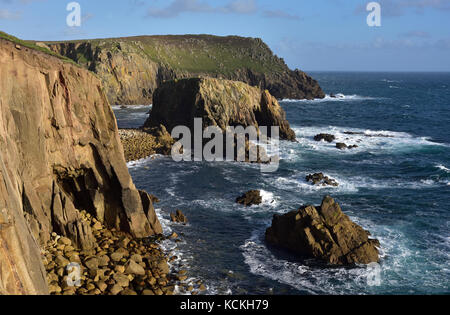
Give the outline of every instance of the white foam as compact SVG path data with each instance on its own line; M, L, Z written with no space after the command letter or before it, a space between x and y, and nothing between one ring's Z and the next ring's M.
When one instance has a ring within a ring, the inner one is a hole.
M144 166L150 162L158 158L164 158L164 156L162 155L157 154L149 156L149 157L134 161L131 161L127 163L127 167L130 168L135 168Z
M335 126L321 127L295 127L291 128L295 131L298 141L303 148L336 154L356 154L365 151L375 154L385 153L386 150L391 151L399 151L404 150L409 151L422 146L448 146L445 144L437 143L426 137L417 137L405 132L398 132L382 130L375 130L339 127ZM332 134L337 138L334 142L328 143L323 141L319 142L314 140L314 136L321 133ZM349 150L338 150L335 143L344 143L348 145L357 145L357 148ZM346 132L351 132L356 134L346 134Z
M113 105L111 106L113 110L134 110L151 109L152 107L152 105Z
M297 262L284 260L274 255L261 241L259 237L263 231L256 231L250 239L245 242L241 247L245 262L250 268L251 273L271 279L290 286L301 291L305 291L311 294L346 294L354 293L354 287L357 285L362 287L365 283L367 278L366 268L359 268L347 270L343 268L323 268L311 266ZM349 281L345 278L349 278L355 282Z
M436 165L436 169L437 168L448 173L450 173L450 169L443 165Z
M258 230L240 247L246 263L250 268L251 273L271 279L290 286L301 291L305 291L311 294L368 294L377 288L368 286L368 280L373 270L368 266L360 266L356 268L325 268L317 266L317 262L311 259L302 261L286 260L276 255L268 249L261 237L265 231ZM414 254L410 249L405 236L396 229L392 230L386 227L380 227L369 221L352 218L351 219L374 233L373 237L378 239L381 244L380 252L381 264L381 286L388 282L390 286L395 286L395 281L391 278L398 278L403 279L405 271L412 277L420 275L420 265L405 268Z
M383 82L390 83L401 83L402 81L393 80L385 79L380 80Z
M279 102L289 103L293 103L302 102L307 103L316 102L320 103L321 102L328 102L349 101L359 101L372 100L381 99L379 98L372 97L366 96L362 96L354 94L355 95L347 95L340 93L336 94L335 93L335 97L331 97L333 96L327 94L324 99L316 99L312 100L300 99L302 100L294 99L284 99Z
M272 192L264 191L266 190L261 190L261 195L263 202L263 204L268 205L274 207L275 207L279 204L278 203L273 193Z

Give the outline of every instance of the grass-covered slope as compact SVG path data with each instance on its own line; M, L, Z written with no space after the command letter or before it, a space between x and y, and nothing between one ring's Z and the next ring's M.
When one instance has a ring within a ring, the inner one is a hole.
M167 80L194 77L209 77L222 78L244 82L268 90L278 98L317 98L325 97L317 82L304 73L298 70L294 71L290 70L282 58L277 57L261 39L239 37L235 36L222 37L209 35L177 35L175 36L145 36L122 38L83 40L67 42L50 42L46 43L53 51L71 59L83 66L98 74L103 80L110 102L116 104L147 104L152 102L152 96L157 87Z
M69 62L75 64L75 62L71 59L67 57L61 55L51 50L47 47L44 46L46 45L41 45L41 46L36 43L35 42L22 40L16 37L6 33L2 31L0 31L0 39L2 39L7 40L16 44L17 45L21 46L38 51L45 53L58 58L67 62Z

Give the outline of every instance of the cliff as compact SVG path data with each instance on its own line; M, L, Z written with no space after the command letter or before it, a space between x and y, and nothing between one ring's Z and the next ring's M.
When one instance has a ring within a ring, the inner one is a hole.
M325 95L316 81L300 70L291 71L283 60L274 55L268 46L259 39L236 37L238 36L221 37L206 35L185 35L183 36L149 36L65 42L51 42L46 44L51 50L74 61L99 75L106 89L106 93L111 104L122 104L126 105L141 104L152 104L152 94L164 81L178 79L196 77L207 77L220 78L244 82L268 91L278 99L286 98L303 99L323 98Z
M194 118L203 118L203 127L217 126L224 132L228 126L258 127L263 126L269 127L274 126L280 126L280 139L295 140L295 134L286 118L286 114L277 101L268 91L263 91L257 87L253 87L241 82L208 78L186 79L167 82L157 89L154 95L153 107L149 118L143 127L156 127L163 125L170 134L176 126L186 126L194 131Z
M102 87L101 81L93 74L74 64L53 56L45 50L38 50L26 45L22 45L16 39L0 36L0 236L0 294L48 294L46 275L39 251L49 240L52 232L69 238L75 246L86 250L93 247L94 239L91 226L81 219L81 211L86 211L107 227L130 233L133 237L140 238L161 233L161 227L146 193L137 191L128 172L124 158L124 151L119 139L117 124Z

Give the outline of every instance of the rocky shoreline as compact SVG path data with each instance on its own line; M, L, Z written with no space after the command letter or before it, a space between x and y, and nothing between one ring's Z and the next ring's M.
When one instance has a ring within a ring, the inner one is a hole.
M168 155L171 153L171 149L174 142L173 140L164 128L162 128L162 132L155 133L148 129L145 130L141 129L119 129L119 133L120 139L124 148L124 151L126 162L129 162L144 159L156 154Z
M135 239L129 234L105 227L96 219L84 211L81 214L82 220L92 228L95 239L95 246L89 250L77 250L70 239L53 233L45 248L42 252L42 257L46 271L50 294L55 295L170 295L189 292L195 295L203 292L207 289L203 283L197 282L195 286L185 282L188 278L186 270L173 270L168 264L177 257L168 255L160 246L158 242L167 238L161 235L144 239Z

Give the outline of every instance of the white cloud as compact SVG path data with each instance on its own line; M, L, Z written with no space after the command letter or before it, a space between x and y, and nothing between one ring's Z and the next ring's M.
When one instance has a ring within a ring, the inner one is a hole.
M0 19L9 20L16 20L21 18L21 13L17 12L12 12L8 10L4 9L0 9Z

